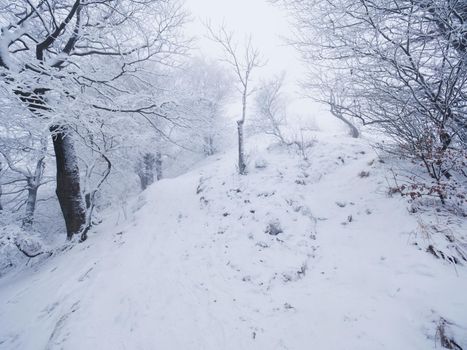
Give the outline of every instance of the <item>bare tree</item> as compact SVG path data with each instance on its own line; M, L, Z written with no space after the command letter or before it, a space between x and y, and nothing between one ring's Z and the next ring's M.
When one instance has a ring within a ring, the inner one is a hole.
M315 101L327 105L332 115L344 123L348 129L349 133L352 138L358 138L360 133L354 122L355 118L349 110L348 106L353 101L352 87L348 79L346 80L344 75L341 74L336 76L333 72L324 72L317 69L311 75L308 80L305 80L302 84L307 93L306 95Z
M268 81L262 82L255 97L255 104L256 114L255 119L256 123L255 128L267 134L275 136L283 144L287 144L289 143L285 138L282 129L287 123L287 115L286 106L287 102L283 92L283 86L285 77L285 73L272 78Z
M260 51L253 46L251 35L246 41L243 48L239 49L237 44L234 39L234 34L222 26L216 30L209 24L207 26L210 38L220 46L224 52L224 61L233 68L239 84L238 88L242 98L242 107L241 118L237 121L238 143L238 166L239 174L243 175L246 174L246 167L244 145L244 126L246 118L248 97L252 94L253 91L250 86L252 72L257 68L263 65L260 58Z
M44 178L45 161L47 154L47 140L43 137L36 141L30 134L25 136L13 135L14 139L3 137L0 138L0 153L5 161L9 171L15 175L2 181L1 185L13 185L11 190L5 193L23 197L23 192L27 193L25 199L20 200L19 208L25 205L25 213L22 220L23 227L28 229L32 227L37 201L37 196L39 188L44 184ZM40 144L36 150L35 142ZM30 167L30 163L34 163L33 168Z
M360 135L360 133L356 126L350 121L351 116L346 117L346 109L341 106L343 106L342 99L346 98L342 94L342 90L335 90L331 89L327 92L329 93L328 97L330 98L325 102L329 105L331 114L338 119L345 123L349 130L350 134L352 138L358 138Z

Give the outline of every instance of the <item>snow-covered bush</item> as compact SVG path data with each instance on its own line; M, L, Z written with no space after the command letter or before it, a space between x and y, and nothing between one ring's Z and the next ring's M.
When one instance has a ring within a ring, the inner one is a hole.
M45 248L43 242L43 240L38 233L23 230L20 226L14 224L11 224L0 227L0 276L12 269L26 263L29 259L37 257L45 253Z
M410 158L410 162L402 162L398 159L399 166L393 170L393 179L394 185L391 191L396 192L413 200L428 198L433 198L437 199L448 208L461 215L467 215L467 179L465 171L467 168L467 151L462 149L448 149L444 151L438 148L417 157L406 154L406 158ZM399 151L394 154L400 154L405 151Z
M263 169L267 167L268 165L268 163L266 159L261 157L258 157L255 161L255 168L258 169Z

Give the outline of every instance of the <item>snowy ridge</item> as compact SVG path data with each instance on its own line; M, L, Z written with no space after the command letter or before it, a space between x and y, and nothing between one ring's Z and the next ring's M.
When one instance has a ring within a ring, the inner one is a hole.
M248 176L238 176L233 166L234 153L214 158L205 165L180 177L160 181L141 195L128 222L115 225L116 213L112 214L88 241L33 267L0 279L0 349L324 349L440 349L439 320L447 321L446 332L463 348L467 348L467 272L463 266L436 259L414 244L414 237L420 229L419 218L409 213L404 199L388 197L384 166L365 141L317 133L306 162L292 150L258 140L251 155Z

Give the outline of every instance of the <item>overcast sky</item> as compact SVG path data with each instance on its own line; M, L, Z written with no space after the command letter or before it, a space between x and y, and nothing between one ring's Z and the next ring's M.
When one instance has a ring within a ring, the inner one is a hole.
M291 96L290 113L299 114L306 118L314 118L321 127L334 127L334 122L329 123L329 117L322 107L303 99L298 83L305 73L304 67L295 49L287 44L283 38L290 37L292 28L287 14L283 9L264 0L185 0L187 8L190 12L193 20L188 26L188 31L199 38L196 44L200 49L203 56L218 58L222 55L215 44L206 38L206 29L203 23L208 20L215 26L225 23L226 27L235 32L238 40L242 40L251 33L253 41L267 60L267 65L253 76L254 82L285 71L286 75L286 91Z

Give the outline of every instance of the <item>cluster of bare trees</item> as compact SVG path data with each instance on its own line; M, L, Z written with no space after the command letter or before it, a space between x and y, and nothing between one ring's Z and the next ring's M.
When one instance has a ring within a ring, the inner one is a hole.
M285 5L294 13L297 25L294 42L310 65L310 78L305 85L316 98L329 104L333 113L345 121L357 120L382 132L394 141L392 151L419 162L433 180L433 184L424 189L430 194L438 195L444 201L446 186L456 186L465 181L467 118L467 3L459 0L361 0L357 1L341 0L284 0Z
M158 64L173 64L175 55L183 52L186 43L181 40L180 28L185 19L185 15L177 1L142 0L102 0L98 1L78 0L57 1L53 0L0 1L0 72L2 87L2 100L8 101L10 108L2 111L2 138L27 139L30 132L36 127L43 131L42 138L50 134L56 170L56 192L65 221L68 238L81 233L83 240L90 223L87 212L91 208L96 188L91 186L83 192L79 165L80 161L76 143L77 139L84 141L79 147L86 147L105 165L97 184L107 176L111 163L106 153L109 149L112 137L97 137L104 129L111 130L114 115L139 115L143 117L158 115L160 106L150 93L141 94L142 90L153 86L150 78L152 68ZM10 169L22 175L30 193L26 205L33 212L35 192L41 183L47 141L41 140L35 170L22 169L11 155L11 142L2 142L2 155ZM26 222L32 221L32 215L26 214ZM30 126L25 120L35 120ZM93 164L90 174L97 167Z
M32 227L38 201L54 201L48 190L55 184L57 198L64 219L68 240L76 236L85 241L88 231L96 220L96 207L109 205L118 190L127 192L129 180L136 177L142 190L163 177L165 164L178 161L182 157L212 156L220 147L225 135L224 107L232 89L231 75L222 65L186 55L192 41L183 34L183 27L188 15L178 0L23 0L16 1L0 0L0 99L2 106L0 113L0 211L20 214L24 230ZM243 80L246 100L250 72L257 64L257 52L248 46L245 65L240 62L235 73Z

